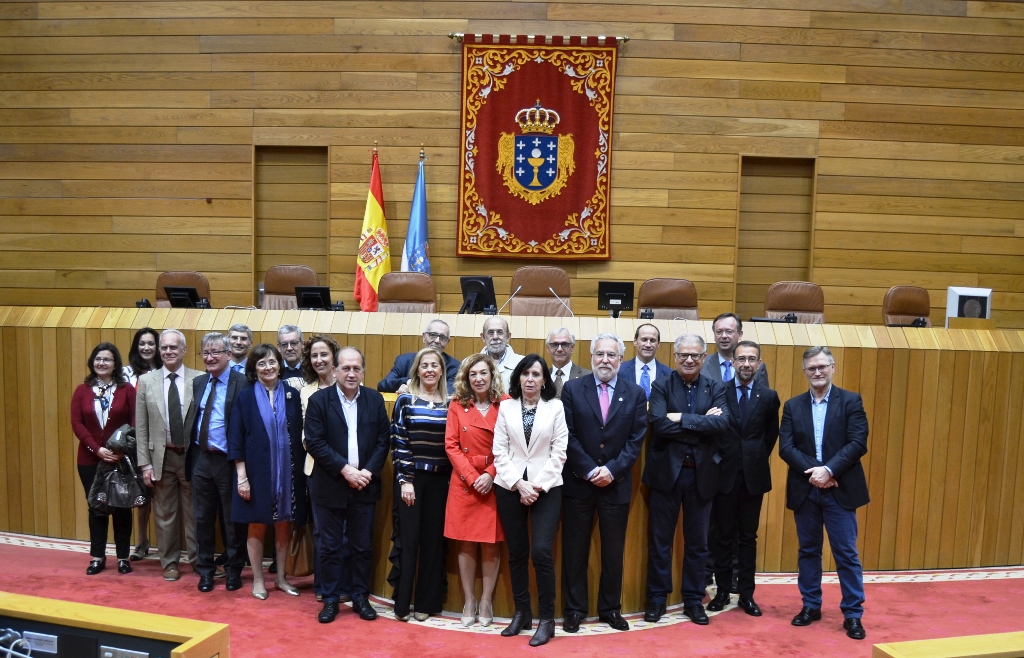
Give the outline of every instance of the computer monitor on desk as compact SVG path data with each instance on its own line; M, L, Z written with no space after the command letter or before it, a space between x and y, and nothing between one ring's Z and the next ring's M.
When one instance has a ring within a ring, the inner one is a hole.
M460 281L463 303L458 314L471 313L469 314L484 313L496 314L497 308L493 278L489 276L461 276Z
M171 307L176 308L210 308L208 300L201 299L195 287L181 286L165 286L164 290Z
M632 311L634 307L634 282L598 281L598 310L607 310L612 318L617 318L622 311Z

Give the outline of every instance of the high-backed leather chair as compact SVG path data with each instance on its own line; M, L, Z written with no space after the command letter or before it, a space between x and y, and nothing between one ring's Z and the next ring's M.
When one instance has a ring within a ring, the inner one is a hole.
M652 309L655 319L670 319L680 318L688 320L698 320L698 301L696 288L692 282L686 279L664 278L655 278L644 281L640 288L637 301L637 318L645 309Z
M298 308L295 290L296 286L320 286L317 273L310 267L303 265L274 265L267 270L264 281L264 294L261 308L265 310L285 310Z
M572 317L570 280L565 271L560 268L551 266L524 266L514 272L510 288L510 295L515 293L518 288L522 287L509 303L509 314L519 316L526 315L556 317ZM549 287L564 301L564 305L550 292Z
M165 286L195 287L200 298L210 300L210 288L208 280L202 273L195 271L168 271L159 275L156 283L155 308L168 308L172 306L164 289Z
M797 323L810 324L824 323L824 295L822 289L816 284L810 282L790 281L784 281L773 284L769 289L766 297L765 308L765 317L781 319L791 313L796 315Z
M378 312L413 313L435 313L437 309L435 284L431 276L425 273L417 272L389 272L381 278L378 288Z
M931 307L930 302L930 295L926 289L914 286L894 286L886 293L883 304L883 320L885 324L900 324L909 325L919 318L925 318L927 328L932 326L930 318Z

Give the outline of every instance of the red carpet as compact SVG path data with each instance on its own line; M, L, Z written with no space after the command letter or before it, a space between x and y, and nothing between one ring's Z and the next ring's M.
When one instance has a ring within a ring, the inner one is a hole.
M230 623L232 656L318 656L326 650L366 656L492 656L531 651L548 656L621 656L638 651L645 656L678 656L685 653L706 656L869 656L874 643L1024 630L1020 605L1024 592L1024 578L1019 570L1006 579L1004 572L982 570L967 579L948 580L944 571L940 582L868 583L864 622L869 637L860 643L845 637L839 605L839 585L825 585L823 620L805 628L793 628L788 621L801 607L796 584L758 584L756 599L766 615L752 619L736 609L717 615L706 628L688 622L658 628L588 637L558 636L544 648L530 649L528 633L514 639L497 636L501 626L492 627L490 635L431 628L415 622L403 623L383 616L374 622L361 621L347 608L331 625L320 625L314 617L320 608L311 592L311 578L295 580L304 594L297 598L285 596L271 587L268 601L251 598L249 571L243 575L244 588L236 593L226 593L220 580L214 593L204 595L196 590L197 579L186 566L178 583L164 583L157 560L135 563L135 573L123 577L111 568L92 578L83 574L89 558L82 552L0 545L0 590L80 602Z

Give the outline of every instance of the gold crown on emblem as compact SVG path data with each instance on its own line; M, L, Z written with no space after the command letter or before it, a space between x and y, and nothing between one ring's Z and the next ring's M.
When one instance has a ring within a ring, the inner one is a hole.
M552 134L560 121L560 115L554 110L542 107L539 98L534 107L521 109L516 115L515 119L521 128L523 133L533 133Z

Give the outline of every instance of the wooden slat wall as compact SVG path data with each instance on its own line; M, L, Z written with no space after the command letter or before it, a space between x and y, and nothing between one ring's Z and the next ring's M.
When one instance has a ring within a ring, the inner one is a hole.
M744 337L760 341L773 384L783 400L807 390L800 359L806 345L829 344L837 360L836 384L863 394L870 425L869 451L864 460L872 501L858 512L860 554L866 570L1011 565L1024 563L1024 459L1020 459L1024 430L1019 394L1024 386L1024 332L894 328L880 326L747 324ZM86 505L75 468L76 442L67 416L72 392L84 375L89 351L100 340L110 340L126 351L135 329L144 326L181 328L188 340L187 365L200 366L196 346L203 333L246 322L254 331L256 342L273 341L281 323L297 324L305 332L331 332L340 343L360 347L367 356L366 382L372 386L391 366L394 354L416 348L427 315L294 311L0 307L0 530L68 538L87 539ZM786 467L775 452L772 458L773 489L763 504L757 569L763 572L796 571L797 542L791 513L784 508ZM513 347L521 353L541 350L548 330L564 324L578 336L582 361L585 343L602 331L630 337L641 320L588 317L563 318L512 318ZM624 610L642 608L646 555L646 493L638 481L642 462L637 464L627 552ZM374 547L374 590L384 594L390 536L390 488L385 487L385 498L378 507ZM462 357L480 348L480 317L443 315L453 328L449 352ZM703 334L713 346L710 322L658 321L663 337L689 332ZM452 553L447 610L461 609L461 590ZM495 611L509 615L505 568ZM662 343L658 359L669 362L670 341Z
M668 5L631 0L508 3L490 1L341 3L284 1L72 2L11 2L0 9L0 303L124 305L151 294L156 275L166 269L197 268L208 273L217 305L248 303L253 299L252 230L253 145L330 147L329 276L333 294L351 305L356 239L365 203L371 143L380 141L387 214L396 254L404 241L420 143L426 144L432 262L443 310L458 307L458 274L492 273L502 293L521 262L455 258L454 249L459 107L459 45L444 36L450 31L525 34L623 34L633 39L621 48L614 135L612 262L564 265L572 280L576 311L596 315L596 281L681 275L696 282L702 318L735 308L739 156L817 158L815 237L810 277L825 287L828 318L841 322L880 323L882 295L893 284L915 284L932 291L933 320L940 320L946 285L993 287L994 320L1002 327L1024 327L1024 59L1024 10L1019 2L848 0L824 3L807 0L686 0Z

